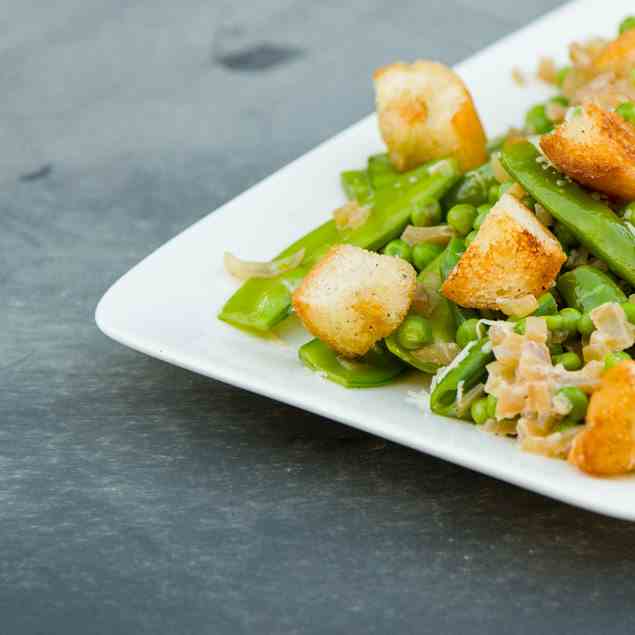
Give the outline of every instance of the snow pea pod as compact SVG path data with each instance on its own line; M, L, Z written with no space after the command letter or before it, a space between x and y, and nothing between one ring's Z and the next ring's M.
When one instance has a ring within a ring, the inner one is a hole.
M459 204L469 204L477 207L488 202L489 191L491 187L499 184L494 175L489 161L481 166L465 173L465 174L443 198L442 203L444 209L448 210Z
M370 156L367 163L367 171L370 183L373 189L380 189L392 183L400 174L395 168L387 153Z
M290 314L292 293L312 266L323 256L330 246L340 243L352 244L366 249L377 250L401 234L408 222L413 209L418 205L422 205L438 199L456 182L460 174L458 163L453 159L443 159L428 166L426 176L410 187L396 190L387 188L376 195L370 216L360 228L338 231L333 220L328 221L291 245L278 255L277 259L289 256L301 249L306 251L301 266L272 278L253 278L245 282L225 304L218 316L222 320L240 328L252 329L258 331L268 331Z
M501 159L505 168L523 187L534 198L554 216L560 223L570 230L587 249L597 257L605 261L611 270L631 284L635 284L635 236L626 224L606 205L592 196L553 168L545 164L536 148L529 141L505 145Z
M368 201L372 196L372 190L368 174L366 170L350 170L342 172L340 176L343 189L348 200L356 200L362 204Z
M486 367L494 358L491 345L488 338L481 338L468 345L469 349L458 363L450 368L438 381L432 391L430 398L430 406L432 411L443 416L459 417L456 403L460 383L465 393L486 377Z
M592 266L585 265L572 270L560 276L557 282L557 287L568 306L574 308L583 313L587 313L599 306L608 302L622 303L627 301L626 295L609 275Z
M380 345L376 345L364 356L355 360L349 360L341 357L332 349L319 339L313 339L299 348L299 356L302 362L311 369L321 374L326 378L347 388L366 388L380 386L388 383L404 371L407 367L404 363L392 355Z

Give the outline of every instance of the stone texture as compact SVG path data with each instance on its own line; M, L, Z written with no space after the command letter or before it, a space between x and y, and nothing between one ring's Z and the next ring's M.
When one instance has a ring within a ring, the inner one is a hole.
M427 56L455 62L559 3L551 0L516 5L508 2L354 0L348 3L281 0L259 3L61 0L54 3L20 2L0 19L3 98L0 102L0 345L0 631L8 633L364 633L624 633L635 627L631 605L635 527L563 505L275 402L180 370L118 346L98 333L91 317L96 303L109 284L142 257L201 216L372 109L371 69L391 59Z

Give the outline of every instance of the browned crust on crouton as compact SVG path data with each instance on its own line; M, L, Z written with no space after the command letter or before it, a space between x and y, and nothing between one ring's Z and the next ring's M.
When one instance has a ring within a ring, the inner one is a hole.
M589 474L601 476L623 474L632 470L635 462L635 361L624 361L606 372L603 376L600 387L591 397L586 419L587 425L575 439L568 458L571 463Z
M499 299L514 299L529 295L539 296L551 287L566 257L555 238L546 228L541 227L542 239L510 217L494 209L485 220L476 238L465 252L442 286L443 295L461 306L483 309L499 309Z
M560 170L575 180L591 188L620 198L631 199L635 198L635 127L615 113L606 111L591 102L584 105L584 112L578 116L581 121L572 120L563 124L550 134L543 136L540 142L541 147L552 163Z
M391 290L400 292L399 301L387 306L387 298L379 292L380 287L377 283L382 274L373 272L363 281L351 280L351 289L345 293L345 305L339 304L340 298L329 298L333 303L311 301L313 285L320 285L326 275L346 276L351 274L343 270L324 273L345 250L365 251L348 245L339 245L333 247L311 270L293 294L292 299L294 310L303 323L307 330L344 356L353 357L365 354L375 342L391 334L405 318L414 297L416 286L416 272L410 264L402 259L372 254L378 261L372 269L378 269L383 259L391 266L390 274L393 278ZM343 324L339 323L348 310L352 317Z
M461 79L450 69L439 63L421 60L410 64L398 62L377 69L373 75L378 93L378 114L380 130L388 149L391 160L399 171L408 170L428 160L451 156L456 157L464 171L483 164L487 159L485 134L471 96ZM401 90L397 90L388 98L379 98L382 82L391 82L387 76L394 73L403 75ZM455 94L455 102L452 108L445 110L443 90ZM420 81L422 77L428 80L427 90L423 90ZM430 116L431 112L443 113L445 116Z

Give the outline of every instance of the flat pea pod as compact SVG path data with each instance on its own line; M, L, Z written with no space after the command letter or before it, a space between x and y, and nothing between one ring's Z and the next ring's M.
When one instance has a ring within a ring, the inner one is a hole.
M624 222L606 205L593 197L579 186L565 178L561 173L541 162L541 158L535 147L529 141L505 145L501 158L504 167L522 186L534 198L558 221L573 233L582 245L597 257L605 261L611 270L631 284L635 284L635 237Z
M245 282L225 304L218 316L222 320L240 328L266 332L270 330L290 314L292 293L315 263L323 256L330 246L340 243L352 244L366 249L377 250L393 239L398 237L408 223L413 206L438 199L456 182L460 175L458 164L454 159L443 159L427 166L428 176L409 188L394 190L386 189L376 194L371 214L366 222L361 227L343 232L338 231L333 220L328 221L288 247L277 258L287 257L301 249L305 250L304 260L300 266L273 278L253 278Z
M367 163L367 171L370 183L373 189L380 189L392 183L400 174L393 165L387 153L370 156Z
M380 345L376 345L365 355L359 359L351 360L340 357L336 352L319 339L313 339L299 348L299 357L304 364L311 369L321 374L326 378L347 388L367 388L380 386L389 383L406 369L406 365Z
M599 306L608 302L624 303L627 299L622 290L610 276L595 267L588 265L583 265L561 275L557 281L557 288L567 305L583 313L587 313Z
M493 173L490 161L479 167L467 172L449 191L442 199L442 204L444 209L448 210L459 204L469 204L476 207L488 202L488 198L491 187L498 184L498 182Z
M482 338L469 345L467 352L458 363L450 368L438 381L432 391L430 398L430 407L434 413L450 417L458 417L457 406L456 402L460 383L462 383L464 393L481 381L486 375L486 367L494 358L491 345L488 338Z
M342 172L340 176L343 189L348 200L356 200L361 204L368 202L372 197L373 193L368 175L367 170L350 170Z

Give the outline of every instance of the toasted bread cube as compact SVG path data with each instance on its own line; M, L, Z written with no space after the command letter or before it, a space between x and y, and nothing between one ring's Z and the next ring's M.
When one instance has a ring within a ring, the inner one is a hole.
M373 74L376 96L376 102L380 131L389 151L391 160L398 170L408 170L426 161L451 156L455 157L464 171L479 166L487 160L485 134L470 94L461 79L449 68L441 64L429 61L418 61L411 64L397 62L379 69Z
M393 332L405 318L414 296L416 284L416 272L408 262L396 257L381 255L348 245L340 245L334 247L316 264L293 294L293 307L308 331L345 356L352 357L363 355L378 341Z
M618 37L607 44L592 61L591 70L595 76L601 73L612 72L618 77L630 77L630 72L635 64L635 30L627 30Z
M566 258L560 244L547 228L541 224L530 210L510 194L505 194L488 214L477 235L442 285L442 293L449 299L462 306L483 309L501 309L509 300L531 295L537 297L553 286L556 277Z
M614 475L627 473L635 468L635 362L629 360L621 363L605 372L602 378L600 387L592 395L586 417L586 426L575 439L569 455L569 461L585 472L595 475Z
M591 188L611 195L630 200L635 199L635 127L613 112L607 111L592 103L587 103L581 109L580 113L559 126L555 131L541 138L540 145L545 154L556 167L573 179Z

